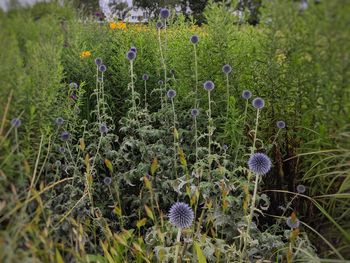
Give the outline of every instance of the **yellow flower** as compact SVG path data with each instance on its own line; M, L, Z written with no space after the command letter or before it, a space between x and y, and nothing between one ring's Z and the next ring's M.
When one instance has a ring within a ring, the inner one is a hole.
M110 22L109 25L110 29L114 30L117 29L125 30L126 28L126 23L125 23L121 21L119 22Z
M282 65L286 59L287 58L285 54L280 50L277 50L276 55L276 60L279 65Z
M89 51L82 51L80 55L80 58L83 58L81 59L86 58L91 56L91 52Z

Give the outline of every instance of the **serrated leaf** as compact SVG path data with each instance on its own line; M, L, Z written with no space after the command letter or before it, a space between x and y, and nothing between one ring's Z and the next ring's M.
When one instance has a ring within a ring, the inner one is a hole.
M200 249L200 245L196 242L194 242L194 244L198 260L198 263L205 263L207 262L203 252L201 248Z
M152 210L146 205L145 204L145 209L147 216L153 220L154 222L154 216Z
M186 168L187 164L187 163L184 152L183 151L180 147L178 150L179 158L180 156L180 161L181 165L185 166Z

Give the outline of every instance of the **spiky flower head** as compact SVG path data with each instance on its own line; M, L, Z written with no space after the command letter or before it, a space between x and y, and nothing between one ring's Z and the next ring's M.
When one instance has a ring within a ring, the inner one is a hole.
M205 90L210 91L212 91L215 87L215 85L212 81L208 80L210 81L206 81L203 86Z
M169 18L170 14L170 12L167 8L163 8L160 10L160 14L161 18L165 19Z
M95 60L95 64L98 66L102 65L103 62L101 58L96 58Z
M296 189L298 193L304 193L306 191L306 187L304 185L300 184L301 185L297 185Z
M176 91L172 89L171 89L167 91L167 94L168 98L173 99L176 95Z
M159 29L163 28L163 23L160 21L159 20L156 24L156 28Z
M103 181L105 183L103 184L110 185L112 182L112 178L110 177L105 177Z
M136 57L136 52L135 52L131 50L130 50L126 53L126 57L129 61L133 61Z
M228 147L225 143L222 147L225 152L228 150Z
M181 202L177 202L171 206L169 213L169 218L171 223L178 228L182 228L181 229L185 228L190 227L194 219L194 213L190 206L188 204Z
M265 105L265 103L263 99L259 97L258 97L254 99L252 103L253 107L257 109L262 109Z
M56 168L57 167L61 167L62 164L60 160L57 160L55 163Z
M300 221L296 216L295 212L293 212L290 217L287 218L286 221L287 226L291 228L292 229L300 228L299 227L300 225Z
M149 80L149 75L147 74L143 74L142 79L145 81Z
M199 109L195 108L193 108L192 110L191 108L191 113L192 117L197 117L200 113Z
M59 117L55 119L55 124L58 126L62 126L63 125L65 121L62 117Z
M134 52L137 53L137 48L134 46L132 46L129 50Z
M248 166L251 171L256 174L262 175L266 174L270 171L271 167L271 161L269 157L263 153L253 153L248 161Z
M192 35L190 38L190 42L195 45L196 44L199 42L199 38L198 35Z
M99 66L99 71L101 72L105 72L107 69L107 67L103 64Z
M162 86L164 84L163 80L159 80L158 83L158 85Z
M11 125L15 128L19 128L20 127L22 123L20 119L19 118L15 118L11 120Z
M78 84L74 82L71 82L69 85L70 88L73 89L77 89L78 88Z
M63 131L61 134L61 140L64 141L68 141L70 137L70 133L67 131Z
M242 93L242 97L247 100L251 98L252 97L252 93L248 90L244 90Z
M99 128L100 132L100 133L104 134L108 132L108 128L106 124L104 123L102 123Z
M58 149L59 154L60 153L64 153L65 152L65 148L62 146L61 145Z
M276 126L280 129L282 129L286 127L286 125L284 121L282 120L276 122Z
M229 64L225 64L222 68L223 73L228 74L232 72L232 68Z

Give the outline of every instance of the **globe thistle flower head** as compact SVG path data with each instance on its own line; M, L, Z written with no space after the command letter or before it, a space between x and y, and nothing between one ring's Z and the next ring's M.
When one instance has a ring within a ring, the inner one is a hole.
M210 91L212 91L215 87L215 85L212 81L208 80L210 81L206 81L203 86L205 90Z
M137 53L137 48L134 46L133 46L128 50L135 52L133 53Z
M102 63L103 63L101 58L96 58L95 60L95 64L98 66L102 65Z
M168 90L167 94L168 98L173 99L176 95L176 91L172 89Z
M225 152L228 150L228 147L225 143L222 147Z
M61 140L64 141L68 141L70 137L70 133L67 131L63 131L61 134Z
M126 57L129 61L133 61L136 57L136 53L134 51L130 50L126 53Z
M99 66L99 71L102 72L106 72L107 68L104 64L103 64Z
M257 109L262 109L265 105L265 103L263 99L259 97L258 97L254 99L252 103L253 107Z
M147 74L143 74L142 79L145 81L149 80L149 75Z
M248 90L244 90L242 93L242 98L246 99L247 100L251 98L252 97L252 93Z
M15 118L11 120L11 123L12 127L17 128L19 128L20 127L22 123L20 119L19 118Z
M276 122L276 126L280 129L282 129L286 127L286 125L284 121L281 120Z
M223 66L222 69L223 73L226 74L230 74L232 71L232 67L228 64L227 64Z
M198 35L192 35L190 38L190 42L195 45L196 44L199 42L199 38Z
M293 212L290 217L287 218L286 221L287 226L291 228L292 229L300 228L299 227L300 225L300 221L296 216L295 212Z
M63 125L65 121L62 117L59 117L55 119L55 124L58 126L62 126Z
M193 109L191 109L191 114L193 118L194 116L194 118L198 116L200 112L199 109L195 108Z
M56 168L57 167L61 167L62 164L60 160L57 160L55 163Z
M162 86L164 84L163 80L159 80L158 83L159 86Z
M103 181L105 183L103 184L109 185L113 182L112 181L111 177L105 177Z
M305 192L306 191L306 187L304 185L300 184L301 185L297 185L296 189L298 193L302 193L301 194Z
M104 123L102 123L99 128L101 134L104 134L108 132L108 128L106 124Z
M74 82L71 82L69 85L70 88L73 89L77 89L78 88L78 84Z
M64 153L65 152L65 148L62 146L61 145L58 149L59 154L60 153Z
M169 213L169 218L171 223L178 228L182 228L181 229L190 227L191 226L194 219L194 212L188 204L181 202L177 202L171 206Z
M271 167L271 161L269 157L263 153L253 153L248 161L248 166L251 171L256 174L262 175L266 174L270 171Z
M170 14L170 12L167 8L163 8L160 10L160 14L161 18L165 19L169 18Z
M159 20L156 24L156 27L159 31L159 29L163 28L163 23L160 21Z

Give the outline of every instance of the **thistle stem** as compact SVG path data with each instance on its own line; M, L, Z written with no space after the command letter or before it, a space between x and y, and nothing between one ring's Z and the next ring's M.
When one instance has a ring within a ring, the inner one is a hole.
M229 76L230 75L226 74L226 78L227 92L227 118L229 115L229 107L230 99L229 84Z
M194 45L194 51L195 73L195 108L198 108L199 107L198 98L198 69L197 52L196 46L194 43L193 47Z
M146 111L147 109L147 105L148 107L147 102L147 81L144 81L144 93L145 107Z
M135 114L136 110L135 93L134 88L134 81L133 64L133 60L130 60L130 72L131 82L132 98L132 112L134 112Z
M209 105L208 112L208 164L209 174L209 178L211 178L211 153L212 135L212 125L211 108L211 98L210 91L208 91L208 101Z
M178 230L176 241L176 246L174 258L174 263L177 263L179 248L180 244L181 236L182 229L180 227Z
M253 145L251 150L251 154L253 154L255 150L255 146L256 142L257 134L259 119L259 117L260 109L257 109L256 122L255 128L254 135Z
M176 127L176 116L174 102L172 97L171 99L172 106L173 112L173 129L174 145L174 164L175 174L175 178L177 178L177 156L176 146L177 135L176 137L177 132Z

